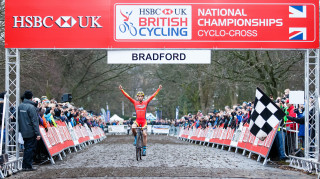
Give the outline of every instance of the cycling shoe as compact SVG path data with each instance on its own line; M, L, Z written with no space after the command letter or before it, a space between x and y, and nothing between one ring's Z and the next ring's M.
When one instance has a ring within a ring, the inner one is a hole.
M136 136L133 144L135 146L136 146L137 138Z

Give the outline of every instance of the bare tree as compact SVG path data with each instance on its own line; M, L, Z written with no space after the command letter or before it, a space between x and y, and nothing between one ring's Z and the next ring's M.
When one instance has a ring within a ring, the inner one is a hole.
M240 82L253 83L262 85L265 89L267 93L276 96L278 95L279 85L290 78L292 70L301 62L303 58L303 54L298 51L272 51L274 52L266 51L232 51L228 52L216 52L212 59L212 63L217 67L216 73L212 74L214 76L221 79L226 79L231 81ZM224 55L218 54L223 53Z

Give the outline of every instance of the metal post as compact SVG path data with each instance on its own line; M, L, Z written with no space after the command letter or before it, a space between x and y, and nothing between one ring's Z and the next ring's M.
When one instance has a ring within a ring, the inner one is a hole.
M0 155L4 154L2 152L2 147L4 136L3 137L4 132L4 128L5 122L2 122L1 127L1 131L0 146ZM6 120L6 115L5 117L6 110L6 106L8 105L6 105L8 100L7 96L6 98L7 95L4 96L4 101L3 105L4 107L2 113L3 113L2 118L1 120L4 121Z
M18 113L16 112L19 105L20 99L20 54L18 49L5 49L6 64L5 87L7 93L8 101L7 101L5 114L6 118L5 124L6 126L6 132L5 136L6 141L5 146L5 151L9 156L9 158L15 158L15 160L19 160L18 134L19 129L18 122ZM10 107L14 107L14 110L10 110Z
M305 114L305 156L308 160L308 158L314 158L319 161L319 98L319 49L313 49L315 50L309 49L311 50L306 50L305 57ZM311 96L313 99L310 100Z
M58 156L60 161L64 160L63 159L61 155L61 153L59 153Z
M124 116L124 101L122 101L122 116Z
M51 157L50 156L50 161L53 166L55 163L53 158Z
M261 158L261 155L259 155L257 161L258 162L260 162Z

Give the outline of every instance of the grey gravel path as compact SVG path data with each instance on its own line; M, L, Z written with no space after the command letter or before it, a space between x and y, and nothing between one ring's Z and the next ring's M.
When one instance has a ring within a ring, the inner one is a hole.
M133 140L133 136L110 136L99 144L92 145L79 152L70 154L62 161L57 161L55 165L48 164L40 166L38 170L33 172L19 172L9 178L102 178L113 177L130 178L134 177L161 178L197 178L201 177L206 178L316 178L299 171L284 170L271 166L264 166L260 163L254 160L233 152L201 146L184 142L168 136L150 135L148 139L148 143L147 156L141 161L135 161L135 149L132 144Z

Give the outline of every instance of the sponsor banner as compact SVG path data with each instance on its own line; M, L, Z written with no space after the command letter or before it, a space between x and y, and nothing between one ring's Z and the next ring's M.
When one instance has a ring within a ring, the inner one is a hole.
M185 130L181 127L179 127L179 132L178 137L181 137L183 135L184 131Z
M233 147L237 147L238 143L239 139L240 141L241 132L243 128L243 123L240 123L240 125L238 129L237 128L235 133L232 137L232 139L230 145Z
M240 2L236 0L192 0L188 1L176 0L155 0L151 2L147 0L97 0L93 1L77 0L57 0L53 1L35 0L31 1L19 0L11 0L6 2L5 15L5 48L77 48L118 49L139 48L210 49L246 49L250 48L261 49L294 49L319 48L319 1L313 0L297 0L293 1L279 0L271 0L264 2L257 0L245 0Z
M202 129L198 128L193 127L193 131L194 131L190 139L195 140L199 140L198 136L200 132L200 130Z
M154 134L169 134L169 132L170 126L166 125L154 125L152 128Z
M270 148L271 150L271 145L273 141L276 136L276 132L278 128L278 124L273 130L267 137L264 141L262 141L257 138L253 136L254 139L249 142L254 142L252 143L247 143L248 147L246 145L246 148L250 148L250 151L255 152L253 153L259 154L264 157L266 157L268 155Z
M79 139L78 135L77 134L71 124L72 123L67 123L67 127L70 134L75 145L78 145L79 143L78 139Z
M105 118L107 124L110 120L110 110L107 110L106 115L106 120Z
M108 51L108 64L211 64L211 50L117 50L115 51Z
M92 132L87 130L89 128L82 126L83 127L78 126L71 128L73 127L68 127L65 122L57 121L56 120L57 127L48 127L48 132L45 131L44 127L40 125L39 127L41 136L44 143L51 157L58 154L62 151L70 147L74 147L74 146L92 139L88 137L90 136L94 136ZM90 128L95 131L95 139L98 139L104 136L105 136L104 133L101 128L95 127Z
M192 129L186 128L183 130L181 131L183 131L181 135L182 138L188 138L188 137L190 133L189 129L190 130Z
M109 13L108 2L104 0L87 1L81 0L70 0L66 1L60 0L51 1L41 0L26 1L22 0L14 0L6 2L5 19L5 24L9 26L5 30L5 44L6 48L10 48L14 47L21 48L100 48L107 47L110 32L108 27L110 18Z
M217 130L219 129L215 128L214 127L212 136L209 140L209 142L214 143L215 143L215 139L217 134Z
M74 146L74 143L67 129L67 127L65 123L60 121L56 121L57 127L48 127L48 131L47 133L41 124L39 127L41 136L44 143L51 157L57 154L58 154L65 149Z
M231 143L232 137L234 136L234 132L235 130L228 127L227 134L227 135L223 142L224 145L228 145L228 147Z
M127 127L129 126L125 125L112 125L108 126L108 132L111 133L127 133Z
M103 129L99 127L97 127L99 132L100 137L105 137L105 133Z
M118 45L125 46L134 45L134 48L294 48L319 48L318 32L319 27L318 2L314 0L304 1L294 3L274 1L263 2L254 0L238 1L216 1L214 2L205 0L192 2L170 1L170 3L160 2L149 3L145 0L135 2L129 1L117 1L113 10L114 18L114 25L115 41L112 46L116 47ZM143 44L149 44L147 47ZM127 42L126 44L120 42Z
M195 130L196 129L190 128L189 127L189 132L188 139L191 139L192 136Z
M78 139L78 140L80 144L86 142L90 140L90 138L86 131L85 127L84 126L80 126L76 125L78 126L73 127L79 138Z
M209 128L205 128L207 129L201 129L202 133L201 131L201 134L199 134L199 140L201 141L205 141L206 137L209 132Z
M249 124L244 124L246 125L241 124L237 130L229 128L224 129L222 124L220 127L213 129L206 128L205 130L199 129L194 129L189 131L188 129L184 129L181 136L182 138L186 138L198 141L203 141L227 146L238 147L257 154L263 157L267 157L271 148L272 144L277 133L278 124L263 142L250 133L249 128Z
M213 133L213 129L209 129L205 137L205 142L210 142L210 140L212 137Z
M84 124L85 129L86 129L89 136L90 140L94 140L93 134L89 128L87 124Z
M94 135L94 139L99 139L101 137L100 132L98 127L92 127L93 133L94 131L93 137Z

